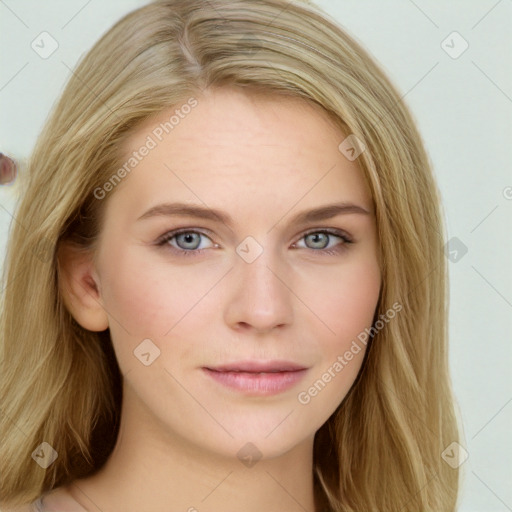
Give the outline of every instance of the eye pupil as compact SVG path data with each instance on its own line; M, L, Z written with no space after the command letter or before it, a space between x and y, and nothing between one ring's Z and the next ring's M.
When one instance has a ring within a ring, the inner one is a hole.
M313 233L309 235L307 235L306 239L308 239L313 242L313 244L320 244L320 247L316 246L313 248L324 248L328 242L328 235L325 233Z
M194 247L190 247L186 246L185 248L190 249L197 248L197 242L201 240L199 240L199 234L197 233L193 233L190 232L186 233L178 234L176 238L178 243L178 245L180 245L180 241L186 245L191 243Z

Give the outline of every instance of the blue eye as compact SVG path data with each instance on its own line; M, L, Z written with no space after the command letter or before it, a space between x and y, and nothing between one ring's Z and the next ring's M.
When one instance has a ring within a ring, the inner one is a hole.
M197 231L189 230L183 230L181 231L175 231L167 233L156 242L158 246L170 245L170 248L180 253L191 254L201 253L205 248L198 249L201 242L201 237L205 237L209 239L205 234ZM175 239L177 247L170 243Z
M344 233L338 230L317 230L305 234L301 239L306 241L306 249L308 249L325 254L331 255L338 254L342 251L347 249L347 245L354 242ZM336 238L343 241L334 245L330 245L330 241L334 238Z
M169 232L165 234L157 240L156 245L162 247L166 247L179 255L195 256L200 254L207 249L217 245L212 242L212 246L200 248L202 237L203 237L211 242L210 237L203 233L198 231L187 229L183 229ZM298 247L294 244L295 248L304 248L314 252L326 255L335 255L348 248L347 246L353 242L348 235L341 231L337 230L316 230L304 234L300 240L305 240L307 245L304 247ZM334 239L342 240L333 246L330 242Z
M181 233L175 236L178 245L183 244L185 245L185 249L198 249L198 241L200 245L200 234L195 232L189 232L187 233Z

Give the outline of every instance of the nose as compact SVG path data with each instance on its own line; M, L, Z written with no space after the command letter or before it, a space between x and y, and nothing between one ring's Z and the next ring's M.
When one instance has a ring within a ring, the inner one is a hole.
M262 253L253 261L249 263L237 255L235 261L235 268L230 274L230 285L224 315L226 324L239 332L252 330L259 334L270 332L275 328L291 324L293 315L293 294L288 272L284 264L280 263L277 256L264 248Z

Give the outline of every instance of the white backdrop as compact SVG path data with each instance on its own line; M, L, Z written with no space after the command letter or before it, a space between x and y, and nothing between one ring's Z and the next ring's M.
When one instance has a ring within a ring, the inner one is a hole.
M443 198L449 245L451 363L454 387L459 404L466 438L462 443L469 456L462 466L465 475L459 510L463 512L512 512L512 446L510 432L512 421L512 379L510 375L512 356L512 171L512 69L509 62L512 49L512 0L453 0L449 3L432 0L318 0L317 4L373 54L402 93L418 124L434 167ZM0 0L0 151L22 161L28 157L44 121L80 56L121 16L146 2L141 0L104 1L90 0L54 0L41 3L34 0ZM0 188L0 251L4 253L16 195L16 183Z

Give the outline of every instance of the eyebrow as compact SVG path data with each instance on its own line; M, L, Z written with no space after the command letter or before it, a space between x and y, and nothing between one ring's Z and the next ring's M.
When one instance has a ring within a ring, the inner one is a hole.
M217 209L184 203L164 203L152 207L139 217L137 221L155 217L166 216L186 216L206 220L211 220L223 223L230 227L233 225L233 219L229 214ZM329 204L301 212L293 217L289 222L299 224L303 224L325 220L343 214L358 214L371 215L372 212L358 205L346 202Z

